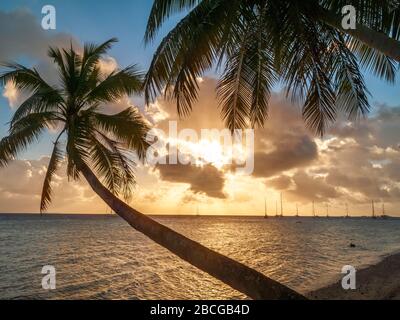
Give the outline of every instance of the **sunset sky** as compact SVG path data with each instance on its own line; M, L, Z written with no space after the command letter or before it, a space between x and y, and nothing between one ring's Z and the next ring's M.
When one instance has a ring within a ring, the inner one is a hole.
M384 202L387 214L400 216L400 82L390 85L366 72L365 79L371 94L371 104L374 108L369 118L356 123L340 120L328 132L324 139L316 138L305 128L299 107L287 101L277 85L270 102L270 117L264 128L255 130L255 169L251 176L240 175L218 162L219 145L199 146L203 157L215 156L213 164L203 166L179 165L140 166L137 170L138 185L131 205L145 213L162 214L194 214L198 206L201 214L242 214L255 215L264 213L264 196L267 200L269 214L275 214L277 200L282 192L285 213L293 215L297 204L301 215L311 215L311 202L315 201L317 214L325 216L327 204L331 215L344 215L346 202L353 215L370 215L371 200L376 201L378 214ZM14 1L0 1L0 61L15 60L29 66L35 66L50 82L56 80L57 72L46 56L47 46L68 46L71 42L78 48L86 41L100 43L115 36L120 40L103 60L103 68L110 68L138 63L144 71L148 67L155 49L163 34L179 20L178 15L170 19L152 46L144 47L143 36L152 1L147 0L127 1ZM0 213L38 212L42 185L54 134L50 133L6 168L0 169ZM108 209L83 181L79 183L68 182L61 167L54 186L54 201L49 211L60 213L105 213ZM192 128L199 132L203 128L223 128L215 96L216 80L212 71L201 80L200 98L189 118L179 121L179 129ZM145 109L142 97L127 97L108 108L110 112L117 112L132 104L138 106L149 120L158 128L167 128L169 120L178 119L174 103L160 97ZM10 83L0 94L0 138L7 134L7 124L16 108L23 100L23 94L16 92ZM40 25L42 6L53 4L57 11L57 30L45 32Z

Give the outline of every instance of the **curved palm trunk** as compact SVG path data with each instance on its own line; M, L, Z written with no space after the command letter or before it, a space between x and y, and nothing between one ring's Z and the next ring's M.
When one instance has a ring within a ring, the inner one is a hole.
M211 275L235 289L254 299L305 299L305 297L289 288L238 262L214 251L186 237L155 221L143 214L130 207L114 195L105 187L101 183L87 165L81 165L80 169L86 179L94 191L121 217L129 223L132 227L141 232L154 241L199 269Z
M394 39L389 37L383 33L378 32L371 29L363 25L356 23L356 29L349 29L347 30L343 29L341 24L342 18L326 10L321 7L320 10L319 19L332 27L336 28L349 35L350 35L359 40L371 48L375 49L381 52L387 56L395 60L400 62L400 42Z

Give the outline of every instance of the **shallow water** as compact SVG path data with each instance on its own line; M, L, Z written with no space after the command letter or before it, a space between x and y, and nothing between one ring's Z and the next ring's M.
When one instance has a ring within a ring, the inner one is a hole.
M0 215L0 299L166 299L229 299L246 297L186 263L134 230L119 218L112 216L74 216ZM374 220L367 218L350 219L338 218L271 218L267 219L250 217L156 217L157 220L201 243L242 262L303 293L328 283L339 276L343 265L364 266L376 262L386 255L400 249L400 219ZM55 290L46 291L41 288L42 275L41 270L44 265L53 265L57 272ZM349 248L349 242L356 243L356 248Z

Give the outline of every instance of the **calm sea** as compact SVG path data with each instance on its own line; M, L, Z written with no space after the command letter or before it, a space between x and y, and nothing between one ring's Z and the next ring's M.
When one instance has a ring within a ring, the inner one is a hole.
M239 293L186 263L134 230L118 217L108 216L0 215L0 299L185 299L227 299L244 297ZM329 283L340 276L342 266L347 264L360 267L377 262L385 256L400 249L400 219L374 220L367 218L348 219L340 218L292 218L194 217L156 217L158 221L220 252L238 260L303 293ZM42 277L41 270L44 265L53 265L56 269L56 290L44 291L41 285ZM354 249L348 246L351 242L357 245Z

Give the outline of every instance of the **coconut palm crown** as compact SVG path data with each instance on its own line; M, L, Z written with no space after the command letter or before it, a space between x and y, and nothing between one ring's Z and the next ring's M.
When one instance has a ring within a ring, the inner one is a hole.
M400 55L400 1L396 0L195 0L155 0L149 17L145 39L146 43L152 42L165 21L173 14L179 12L187 14L162 40L154 56L145 80L145 97L148 102L165 90L166 97L176 100L179 115L187 116L198 97L199 78L216 65L220 78L217 88L222 118L230 129L263 126L268 116L268 100L275 85L281 86L289 97L302 105L303 117L308 128L322 136L341 112L352 120L367 115L370 109L369 94L360 68L364 67L393 84ZM356 7L357 25L355 30L345 30L341 27L342 15L341 10L346 4Z
M117 40L113 38L100 45L85 44L81 55L72 46L68 49L50 48L48 54L58 68L60 84L51 85L44 80L36 69L30 69L16 63L2 63L7 70L0 74L0 85L4 85L10 81L14 83L17 90L29 92L30 96L18 107L10 123L9 134L0 141L0 167L4 166L32 143L38 140L46 129L59 130L50 159L44 181L40 207L41 212L45 211L51 202L52 188L52 179L60 164L66 159L68 177L75 180L80 177L80 168L83 164L92 168L113 194L129 198L132 193L135 180L134 170L135 158L143 159L147 148L146 135L150 127L137 109L131 106L116 114L106 114L104 106L110 103L114 103L124 96L140 92L142 85L142 75L134 65L121 69L117 69L108 74L102 71L99 63L101 58Z

